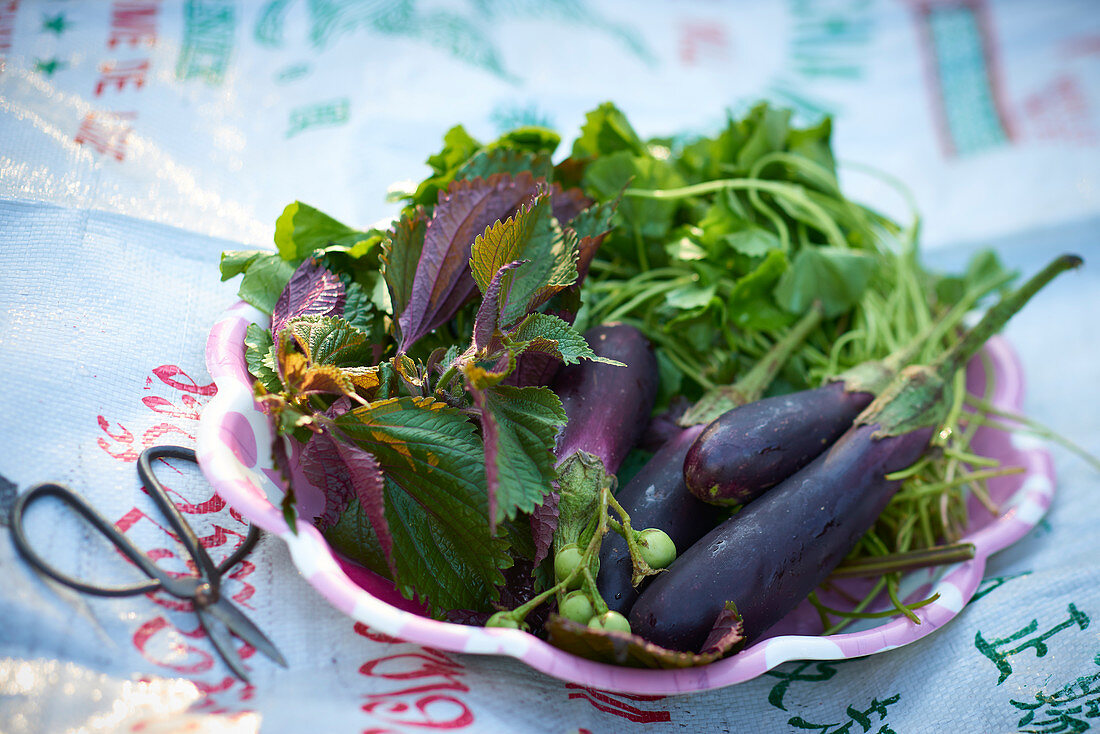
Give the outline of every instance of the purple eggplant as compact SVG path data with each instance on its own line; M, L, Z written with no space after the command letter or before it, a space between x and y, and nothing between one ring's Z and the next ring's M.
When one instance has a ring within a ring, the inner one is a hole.
M991 309L967 335L930 366L905 368L828 450L719 526L684 553L642 593L629 614L632 631L653 643L676 650L698 650L718 616L730 601L740 613L747 642L755 641L791 610L830 574L877 518L901 483L885 477L910 465L921 456L949 407L945 396L955 375L988 339L1041 288L1062 271L1080 266L1080 258L1064 255Z
M721 509L700 501L689 494L683 482L683 462L688 449L703 429L701 425L684 429L679 436L666 443L618 493L616 499L630 515L632 525L637 528L657 527L665 531L678 549L686 548L712 529L725 515ZM600 569L597 579L597 588L609 608L625 615L630 609L639 593L632 584L633 565L625 539L617 533L609 533L604 539L600 552Z
M613 323L594 327L585 332L584 337L597 356L622 362L625 366L610 365L589 360L561 367L550 387L561 401L568 421L559 434L555 453L560 463L580 449L601 458L607 472L614 473L645 430L656 398L658 379L657 363L651 345L639 330L627 324Z
M747 503L803 467L838 439L896 373L897 367L887 360L867 363L821 387L762 399L727 411L710 423L688 450L683 466L684 484L695 497L712 504L735 505Z
M678 549L688 548L726 515L722 510L701 502L689 493L684 483L683 468L688 449L703 430L711 412L744 402L758 400L791 353L820 321L821 311L816 307L795 325L754 368L733 386L712 391L692 410L685 414L690 422L693 415L702 422L686 428L660 448L632 480L618 491L616 499L629 515L634 528L658 528L666 533ZM611 533L604 540L600 553L600 569L597 579L597 587L610 609L624 614L629 611L639 593L633 584L633 565L626 542L619 534Z

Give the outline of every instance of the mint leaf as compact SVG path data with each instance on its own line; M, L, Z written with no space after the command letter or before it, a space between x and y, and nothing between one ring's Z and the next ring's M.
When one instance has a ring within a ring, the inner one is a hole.
M250 373L263 384L267 392L279 392L283 388L275 368L275 353L273 337L270 331L256 324L248 324L245 340L246 350L245 354L246 364Z
M346 298L345 286L336 275L322 266L317 259L311 257L303 261L294 272L275 305L272 314L271 331L279 335L291 319L311 315L342 315Z
M423 248L416 269L409 302L399 321L401 333L400 351L406 351L421 337L447 321L476 293L477 286L470 274L469 261L472 242L491 225L514 214L523 202L538 192L538 185L530 174L522 173L514 178L506 174L495 174L487 180L455 181L441 198L426 229Z
M544 352L555 356L566 364L573 364L585 359L619 366L623 366L621 362L596 355L581 334L577 333L570 324L556 316L540 313L532 313L518 327L509 334L509 342L516 347L522 346L526 352Z
M336 426L359 447L375 456L386 477L385 498L387 524L391 528L398 589L407 597L425 596L436 615L448 609L488 609L504 577L499 570L511 564L503 541L490 536L483 449L474 427L462 412L430 399L402 397L375 402L336 417Z
M381 248L382 273L389 291L392 313L395 320L401 316L410 300L418 262L423 248L428 221L428 216L422 207L416 207L410 211L405 212L386 235Z
M283 259L290 261L296 261L331 244L343 245L351 247L369 238L368 234L351 228L314 208L301 202L296 201L287 206L277 220L274 238L276 246Z
M775 291L775 296L779 305L791 313L805 313L816 300L821 300L826 318L839 316L857 305L868 285L875 266L874 260L869 254L829 247L809 246L799 251L789 268L780 279Z
M481 410L490 523L492 529L505 518L514 518L518 511L529 512L542 503L556 475L554 468L554 444L558 430L568 420L561 402L549 388L541 387L520 388L498 385L487 390L474 392L475 402Z

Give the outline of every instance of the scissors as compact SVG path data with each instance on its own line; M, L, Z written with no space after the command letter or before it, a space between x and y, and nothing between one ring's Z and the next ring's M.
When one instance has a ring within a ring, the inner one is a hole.
M175 458L197 463L195 451L181 446L156 446L144 450L137 461L138 474L153 500L164 515L193 560L197 575L170 575L162 570L111 523L71 489L55 483L39 484L18 497L12 508L10 524L14 543L25 560L39 572L75 590L103 597L126 597L162 590L178 598L191 601L201 625L216 650L235 675L247 683L249 679L242 660L232 643L230 632L283 667L287 667L286 661L273 644L242 612L220 593L220 583L223 575L249 553L259 538L259 527L251 525L244 543L219 565L214 563L153 472L151 461L162 458ZM32 548L24 531L23 517L28 507L39 498L53 495L82 516L148 577L148 581L119 586L96 586L66 575L47 563Z

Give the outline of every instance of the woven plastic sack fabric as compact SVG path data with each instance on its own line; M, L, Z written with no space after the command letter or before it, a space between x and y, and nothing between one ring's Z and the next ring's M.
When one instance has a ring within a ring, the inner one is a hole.
M459 121L481 140L520 123L549 124L569 136L596 104L612 98L645 135L708 132L761 97L794 107L803 120L834 114L834 143L841 161L870 165L907 183L921 212L931 265L958 269L977 243L993 245L1009 266L1032 273L1055 252L1078 252L1087 266L1037 297L1005 332L1025 367L1028 415L1100 454L1100 330L1097 325L1100 210L1100 16L1090 2L838 2L818 3L355 2L349 0L36 2L0 1L0 351L4 415L0 425L0 518L18 493L44 480L71 485L170 570L184 571L177 547L138 482L133 463L145 445L193 443L198 414L213 392L202 351L210 324L235 299L234 284L217 282L220 251L271 244L274 219L289 201L304 200L357 227L392 216L384 193L393 182L421 178L446 129ZM301 580L283 544L266 538L226 582L225 592L273 639L290 663L286 671L245 650L253 685L231 678L186 606L165 595L114 600L83 597L33 575L0 528L0 731L290 732L533 731L1085 732L1100 723L1098 475L1071 453L1053 446L1059 486L1051 512L1032 534L994 558L976 599L949 626L910 646L857 661L789 663L745 684L710 692L663 698L603 692L554 680L509 659L451 654L387 639L341 615ZM100 581L134 580L134 571L83 526L44 502L27 520L41 553L66 569ZM204 482L195 467L171 463L157 470L217 560L241 543L246 525ZM905 216L897 194L853 165L842 168L850 195Z

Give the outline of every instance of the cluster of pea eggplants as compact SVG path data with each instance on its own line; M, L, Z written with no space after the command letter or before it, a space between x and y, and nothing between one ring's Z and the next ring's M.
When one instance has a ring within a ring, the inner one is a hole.
M909 367L887 380L895 370L872 364L883 380L865 380L863 370L852 371L817 389L747 402L705 425L689 427L667 442L616 496L636 528L660 528L682 551L666 570L636 587L631 582L634 568L623 538L610 532L601 545L596 586L616 622L593 620L590 626L628 631L668 650L699 651L720 614L732 603L739 615L746 644L758 639L826 579L881 513L901 483L885 477L914 463L927 449L932 435L946 415L946 393L956 372L1041 288L1059 273L1082 264L1079 258L1066 255L1058 259L987 312L981 321L930 366ZM606 326L587 338L628 348L617 352L627 368L590 363L572 367L555 381L569 420L559 441L559 453L582 450L597 454L612 473L642 434L656 387L656 367L641 335L625 326ZM724 505L741 505L733 516Z

